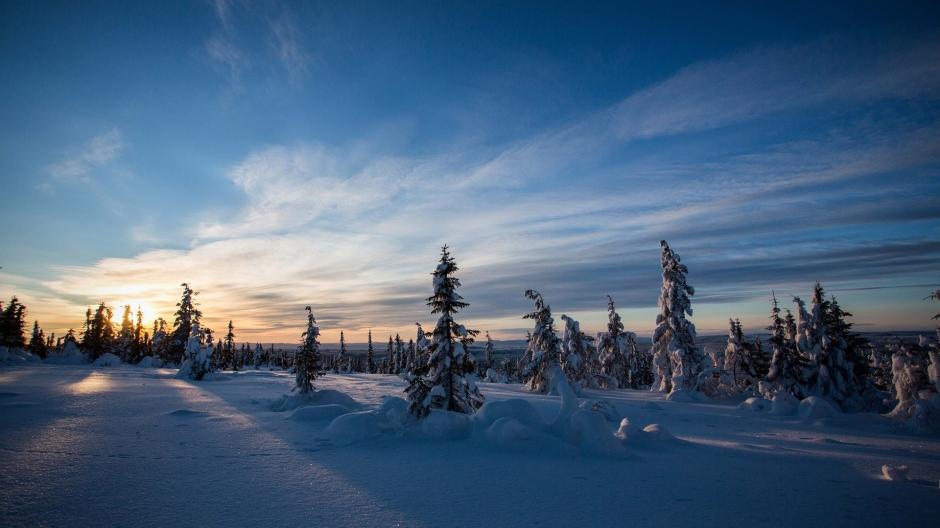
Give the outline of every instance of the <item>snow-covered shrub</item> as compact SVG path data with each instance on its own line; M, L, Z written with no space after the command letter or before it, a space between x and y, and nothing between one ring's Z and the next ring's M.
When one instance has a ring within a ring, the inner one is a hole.
M936 352L928 356L931 362L929 368L923 364L924 354L918 354L904 346L896 348L892 356L892 375L895 395L897 403L889 416L902 422L904 426L919 431L927 431L940 428L940 396L933 392L933 387L924 371L936 367Z

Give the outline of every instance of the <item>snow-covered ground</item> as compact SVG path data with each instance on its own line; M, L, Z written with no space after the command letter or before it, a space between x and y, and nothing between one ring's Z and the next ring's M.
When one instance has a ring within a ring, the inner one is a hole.
M341 409L323 406L314 412L272 412L272 405L289 390L292 378L283 372L251 371L219 374L213 381L193 382L175 379L176 371L125 366L114 367L31 365L0 370L0 526L447 526L928 526L940 517L940 438L907 434L879 415L845 415L809 421L738 408L730 403L686 403L662 400L659 394L633 391L588 391L583 398L608 400L635 425L661 424L682 441L647 441L613 457L592 453L559 438L509 430L506 442L472 433L448 440L390 433L348 445L338 443L327 427ZM405 382L387 375L328 375L316 382L318 388L342 391L369 409L378 407L386 395L400 396ZM488 401L525 398L549 422L560 410L560 397L529 394L516 385L481 384ZM883 465L908 466L907 481L890 481L881 475Z

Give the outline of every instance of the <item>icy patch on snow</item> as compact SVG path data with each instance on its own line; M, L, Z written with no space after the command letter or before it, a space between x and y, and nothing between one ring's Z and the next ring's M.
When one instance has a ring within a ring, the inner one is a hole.
M798 408L798 414L801 419L806 420L813 420L837 417L841 413L833 405L824 399L816 396L809 396L801 401Z
M272 411L279 412L290 411L305 405L337 405L345 407L349 411L353 411L361 408L361 404L343 392L327 389L322 389L307 393L296 393L283 395L278 399L274 401L271 407Z
M887 480L892 481L904 481L908 480L908 475L909 467L905 465L895 466L886 464L881 467L883 477Z
M119 357L114 354L110 353L105 353L97 358L91 365L98 367L117 366L122 363Z
M771 409L772 402L761 397L749 397L737 407L740 409L754 411L765 412Z

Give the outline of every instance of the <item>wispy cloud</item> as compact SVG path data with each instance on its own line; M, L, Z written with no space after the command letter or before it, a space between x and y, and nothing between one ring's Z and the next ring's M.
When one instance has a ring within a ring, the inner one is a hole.
M119 157L125 145L121 131L115 127L108 131L93 137L80 147L76 149L63 159L47 167L47 173L57 182L87 183L91 181L94 171L107 165Z
M304 38L297 26L293 15L285 6L280 14L269 21L269 28L272 39L272 45L292 84L296 86L302 84L308 75L311 57L304 45Z
M227 81L227 88L232 94L243 90L242 73L252 66L247 55L238 45L233 10L234 6L230 0L214 0L213 5L218 27L206 41L204 45L204 51L211 62L225 74Z
M282 67L290 84L295 87L302 85L309 75L312 56L305 44L305 38L288 4L270 2L262 4L236 3L229 0L214 0L213 7L217 28L205 42L204 49L206 56L226 77L229 96L245 90L244 76L248 71L264 70L263 66L269 62L269 57L261 56L251 44L256 32L262 34L269 44L268 50Z
M520 292L529 287L544 289L556 311L576 310L600 321L604 294L613 293L626 308L653 309L659 277L656 241L667 236L689 263L701 303L732 303L815 279L842 281L844 287L890 278L919 277L940 263L940 247L933 230L898 235L892 227L939 220L929 200L909 196L936 196L940 155L940 125L928 114L906 119L867 115L863 107L882 101L934 101L940 89L940 61L932 40L842 62L832 40L795 47L756 50L690 66L608 108L509 145L448 149L431 156L400 155L375 138L337 146L311 142L260 147L235 163L227 173L233 185L244 192L245 207L205 219L195 230L191 249L147 252L130 259L105 259L94 266L62 268L58 279L45 283L50 291L89 297L145 296L171 310L179 281L195 283L209 317L234 318L251 333L278 334L291 324L303 305L313 303L328 326L358 330L382 323L392 330L428 316L421 300L429 286L428 272L441 242L451 243L460 262L472 320L495 330L517 328L516 315L526 308ZM813 131L754 143L745 137L701 134L734 124L767 122L782 113L800 111L804 120L822 102L845 115L838 126L815 120ZM654 137L661 142L655 149L629 149ZM872 181L890 176L890 184L872 185ZM838 227L843 238L834 243L831 232ZM646 330L652 319L636 325Z

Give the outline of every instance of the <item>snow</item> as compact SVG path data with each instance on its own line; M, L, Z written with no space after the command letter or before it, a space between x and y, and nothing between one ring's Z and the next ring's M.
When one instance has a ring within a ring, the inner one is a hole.
M138 367L145 368L158 368L162 366L162 361L158 358L151 356L146 356L140 360L137 364Z
M88 359L85 355L73 341L68 341L65 345L61 353L51 353L44 361L49 364L72 365L81 365L87 363Z
M824 399L816 396L810 396L800 401L798 409L798 416L804 420L816 420L837 417L841 412L830 403Z
M893 481L904 481L908 480L908 466L900 465L902 466L894 466L886 464L882 466L882 473L886 480Z
M114 354L110 353L105 353L98 357L92 364L93 366L102 367L116 366L122 363L119 357Z
M737 407L740 409L763 412L768 411L772 408L772 401L759 397L749 397Z
M812 400L806 407L815 418L736 408L740 401L684 401L664 400L659 392L585 389L580 399L558 386L561 397L529 392L520 385L479 383L487 403L473 416L434 410L425 421L414 421L401 397L405 382L396 376L327 374L317 379L318 390L290 411L272 412L272 402L281 401L294 383L292 375L284 371L217 372L222 383L175 379L175 369L54 365L44 362L0 368L0 526L80 526L100 523L102 503L108 505L107 524L127 526L207 525L446 526L702 526L730 519L740 525L832 526L927 525L940 514L937 485L940 474L940 438L905 429L890 417L861 413L826 413L826 400ZM883 468L908 468L905 480L888 481ZM211 490L200 495L199 507L192 507L192 490ZM459 491L441 484L443 478L460 480Z

